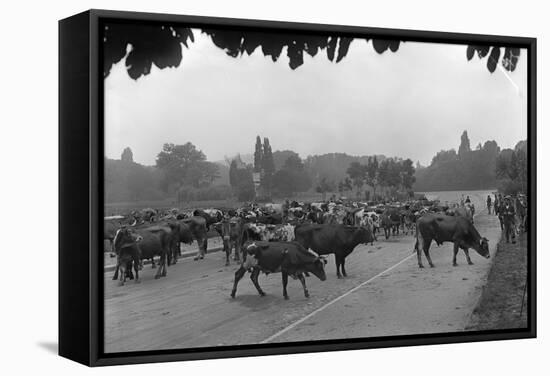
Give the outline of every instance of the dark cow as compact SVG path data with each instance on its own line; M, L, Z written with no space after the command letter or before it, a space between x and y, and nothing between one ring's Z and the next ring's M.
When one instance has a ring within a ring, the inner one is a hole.
M417 255L419 268L423 268L421 257L421 247L429 263L430 267L434 267L429 252L430 245L433 239L439 245L445 242L454 242L453 257L453 266L457 266L456 259L459 248L464 250L468 264L473 264L468 253L468 249L472 248L477 251L480 255L486 258L490 257L488 242L486 238L482 237L469 220L461 216L450 216L442 214L427 214L417 220L417 226L415 248Z
M173 239L173 233L170 227L162 225L153 225L153 226L138 228L122 228L118 230L114 241L115 249L118 258L128 261L130 258L134 263L134 269L136 269L136 260L151 259L155 256L160 256L160 266L155 276L155 280L166 275L167 259ZM117 262L117 266L113 277L113 281L117 279L120 267L122 267L121 262Z
M324 269L326 261L316 254L307 250L299 244L295 242L260 242L245 243L246 259L235 273L234 284L231 297L235 298L238 283L247 271L251 273L250 277L259 294L265 297L265 293L258 284L258 277L261 271L267 274L280 272L282 273L283 297L288 300L287 285L289 275L295 279L299 279L303 287L305 297L308 298L309 294L305 281L304 273L312 273L322 281L326 280L326 275Z
M241 244L243 232L243 226L244 222L242 218L237 217L235 218L225 219L216 226L219 226L222 233L223 245L224 250L226 254L226 266L231 265L229 260L231 252L233 248L235 249L234 256L234 261L239 261L241 252Z
M192 214L196 217L201 217L205 219L207 229L209 232L212 228L217 229L213 225L219 222L223 219L223 213L221 210L213 209L209 210L195 209ZM218 233L222 238L222 235L219 231Z
M282 219L282 215L278 213L272 213L274 214L264 215L260 216L256 218L256 223L272 225L278 224L282 224L283 220Z
M386 240L387 238L388 240L391 234L395 235L399 235L399 228L401 225L401 221L402 219L398 209L386 209L380 217L381 221L381 225L384 230Z
M177 221L180 223L180 242L188 243L190 233L192 237L197 241L198 245L199 252L193 260L201 260L207 252L207 226L206 221L203 217L199 216L194 216ZM181 239L186 239L186 241Z
M311 249L321 255L334 253L335 257L337 274L338 279L347 276L345 268L345 259L354 249L357 245L362 244L372 243L374 239L372 232L368 229L364 227L355 227L340 225L303 224L295 227L295 240L307 249ZM340 272L341 267L342 275Z

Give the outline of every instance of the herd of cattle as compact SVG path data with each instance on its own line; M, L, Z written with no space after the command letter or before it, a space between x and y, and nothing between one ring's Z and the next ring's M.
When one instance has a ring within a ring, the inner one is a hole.
M326 279L324 268L326 262L325 255L335 254L337 278L346 277L345 258L360 244L372 244L382 232L386 239L403 233L416 235L414 248L417 253L419 268L423 267L421 256L422 250L430 266L434 267L428 251L433 240L439 245L444 242L454 242L453 265L456 265L456 255L461 248L471 265L468 249L472 248L484 257L489 258L488 240L481 237L473 224L474 206L443 205L426 199L403 203L380 204L352 202L328 202L310 203L288 202L281 204L249 205L236 209L197 209L184 212L178 209L163 210L145 209L124 215L104 217L104 239L110 242L111 250L117 259L113 280L119 280L122 286L128 278L139 282L139 272L143 266L143 260L150 260L152 267L157 267L154 257L158 256L158 267L155 278L166 276L168 266L176 263L181 254L180 245L197 242L199 250L195 260L204 259L208 249L208 238L214 234L221 237L226 257L226 265L230 264L230 255L241 266L236 272L231 296L235 297L238 282L248 271L255 287L260 295L265 295L258 283L258 277L261 272L282 274L284 299L288 299L286 288L288 276L301 281L305 296L309 296L304 277L310 273L322 280Z

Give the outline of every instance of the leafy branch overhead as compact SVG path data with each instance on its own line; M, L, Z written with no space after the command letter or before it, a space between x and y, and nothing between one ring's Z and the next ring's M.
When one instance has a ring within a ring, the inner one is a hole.
M108 76L114 64L118 63L126 56L126 68L129 75L134 80L150 73L153 63L160 69L179 66L182 60L181 44L187 48L196 40L191 28L175 26L123 24L108 24L103 31L103 56L104 64L103 71L104 77ZM332 35L319 35L295 34L280 32L239 31L231 30L203 29L201 32L209 36L213 44L224 51L228 56L236 58L245 54L250 55L259 48L264 56L270 57L274 63L280 58L286 47L289 67L294 70L304 64L304 52L312 58L323 51L329 61L339 63L348 53L351 44L356 38ZM479 46L467 46L467 59L471 60L476 53L480 59L488 55L487 67L490 72L494 72L501 55L501 47ZM402 42L397 40L365 38L366 43L370 41L374 50L380 55L386 51L397 52ZM517 48L505 48L501 61L504 68L509 71L514 71L521 51Z
M153 63L160 69L168 67L178 67L182 59L181 44L188 48L190 42L194 42L194 34L190 28L171 26L148 26L124 24L115 24L104 27L104 77L108 76L113 65L121 61L127 55L127 46L131 44L131 48L126 59L126 66L129 76L134 79L149 74ZM296 69L304 63L304 52L313 57L322 51L326 52L327 59L338 63L345 57L354 38L333 36L301 35L282 33L270 33L264 32L203 29L202 32L209 36L215 46L225 51L227 55L235 58L245 54L250 55L259 48L265 57L270 57L274 63L279 59L285 47L291 69ZM372 39L372 46L377 53L381 54L388 50L396 53L401 41L394 40Z

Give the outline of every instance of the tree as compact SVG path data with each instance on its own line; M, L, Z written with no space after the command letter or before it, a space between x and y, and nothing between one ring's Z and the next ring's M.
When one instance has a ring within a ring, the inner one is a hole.
M262 169L263 173L261 185L265 190L269 197L273 182L273 176L275 169L271 146L270 146L268 138L264 138L263 148L262 163Z
M378 183L378 174L379 166L378 161L376 156L372 157L369 157L368 160L366 168L366 183L373 188L373 196L375 199L376 195L376 187Z
M316 187L316 192L321 193L323 201L327 200L326 199L326 193L328 192L332 192L336 189L334 183L327 180L326 177L322 177L317 186Z
M254 156L254 172L258 173L262 171L262 166L263 150L261 140L259 134L256 139L256 142Z
M163 149L157 156L156 163L157 167L165 172L165 179L163 186L165 190L170 186L174 184L181 185L189 185L198 188L205 177L204 164L206 157L203 152L198 150L192 143L188 142L183 145L177 145L169 143L164 144Z
M458 154L459 157L462 157L471 151L470 145L470 141L468 137L467 131L466 130L462 133L461 138L461 143L459 147Z
M273 187L278 195L287 197L296 192L303 192L308 190L311 188L312 182L308 173L304 168L304 164L297 154L291 154L284 163L282 168L273 175Z
M367 168L363 165L356 161L353 161L350 165L346 171L353 183L353 184L357 189L358 196L362 187L363 187L366 176Z
M132 150L128 147L126 147L123 151L121 155L121 159L122 161L132 163L133 161L133 155Z
M415 176L415 169L413 165L413 161L411 159L407 159L401 162L401 184L403 188L407 190L411 190L413 185L416 180Z

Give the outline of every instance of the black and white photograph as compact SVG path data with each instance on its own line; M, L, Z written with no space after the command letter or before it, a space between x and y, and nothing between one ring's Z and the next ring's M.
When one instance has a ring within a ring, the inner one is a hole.
M528 329L529 185L528 52L516 46L420 41L332 32L210 26L175 23L106 20L99 25L102 84L104 237L101 242L103 350L105 354L269 344L280 344L519 329Z

